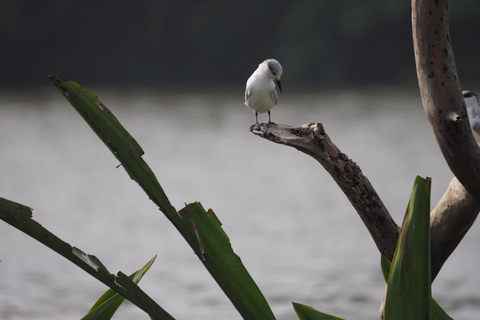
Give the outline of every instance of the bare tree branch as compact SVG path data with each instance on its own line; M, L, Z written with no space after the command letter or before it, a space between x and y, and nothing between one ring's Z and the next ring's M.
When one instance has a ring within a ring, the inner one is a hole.
M448 8L448 0L412 0L412 22L413 38L418 80L424 108L444 157L455 176L441 200L431 214L431 243L432 281L437 275L444 263L460 242L475 220L480 209L480 149L475 141L471 131L458 77L450 38Z
M251 132L270 141L292 147L306 154L311 156L321 164L337 183L345 194L365 224L381 254L390 259L392 259L398 236L398 227L390 215L367 178L363 174L358 165L339 150L326 133L321 123L311 123L296 128L281 124L268 127L266 124L254 125L250 128ZM431 214L431 258L432 280L436 277L442 266L461 241L480 211L480 201L469 193L455 177L441 200Z
M444 263L455 249L474 222L480 210L480 203L479 199L471 195L455 177L451 182L446 192L430 215L431 237L431 254L432 280L436 277Z
M412 0L412 25L415 56L418 80L425 112L430 122L441 150L451 170L464 187L476 197L480 197L480 150L472 135L456 69L450 37L448 11L448 0Z
M281 124L268 126L266 124L254 125L250 128L250 132L273 142L293 147L302 152L311 156L321 164L337 183L359 215L370 233L380 253L391 260L395 250L399 229L369 181L363 174L359 166L346 155L339 150L326 133L321 123L311 123L296 128Z

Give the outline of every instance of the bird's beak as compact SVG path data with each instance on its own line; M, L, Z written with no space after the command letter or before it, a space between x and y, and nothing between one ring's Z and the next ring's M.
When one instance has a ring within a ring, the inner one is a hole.
M274 80L274 81L276 85L279 89L280 92L283 93L281 83L279 79L278 81L275 77Z

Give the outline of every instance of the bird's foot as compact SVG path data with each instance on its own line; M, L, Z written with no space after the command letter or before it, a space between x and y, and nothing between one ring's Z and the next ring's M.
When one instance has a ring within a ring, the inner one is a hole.
M257 131L261 131L261 125L258 123L254 124L250 126L250 131L253 132L254 130Z
M257 123L252 125L251 124L250 131L253 132L255 131L260 133L266 134L270 128L277 127L277 124L273 122L269 122L267 123L260 123L262 124Z

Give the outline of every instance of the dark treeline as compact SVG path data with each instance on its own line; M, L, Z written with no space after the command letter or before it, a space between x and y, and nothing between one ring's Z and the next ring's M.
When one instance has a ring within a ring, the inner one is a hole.
M272 57L278 59L284 67L284 82L300 84L342 85L375 84L413 84L416 80L411 32L410 0L374 0L366 1L350 0L258 1L250 0L238 1L202 0L190 1L168 0L112 1L86 0L82 1L48 0L44 1L2 0L0 4L0 56L1 62L0 81L3 86L46 83L47 74L59 73L83 83L109 85L131 85L174 86L181 83L198 86L211 85L217 86L242 84L261 61ZM477 83L480 66L477 58L480 47L477 37L480 30L480 3L476 0L451 1L451 28L456 60L462 82L469 81Z

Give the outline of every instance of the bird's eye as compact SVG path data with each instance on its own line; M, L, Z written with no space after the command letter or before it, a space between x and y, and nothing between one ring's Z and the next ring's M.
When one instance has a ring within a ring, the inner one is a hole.
M275 77L277 74L276 72L272 72L272 73Z

